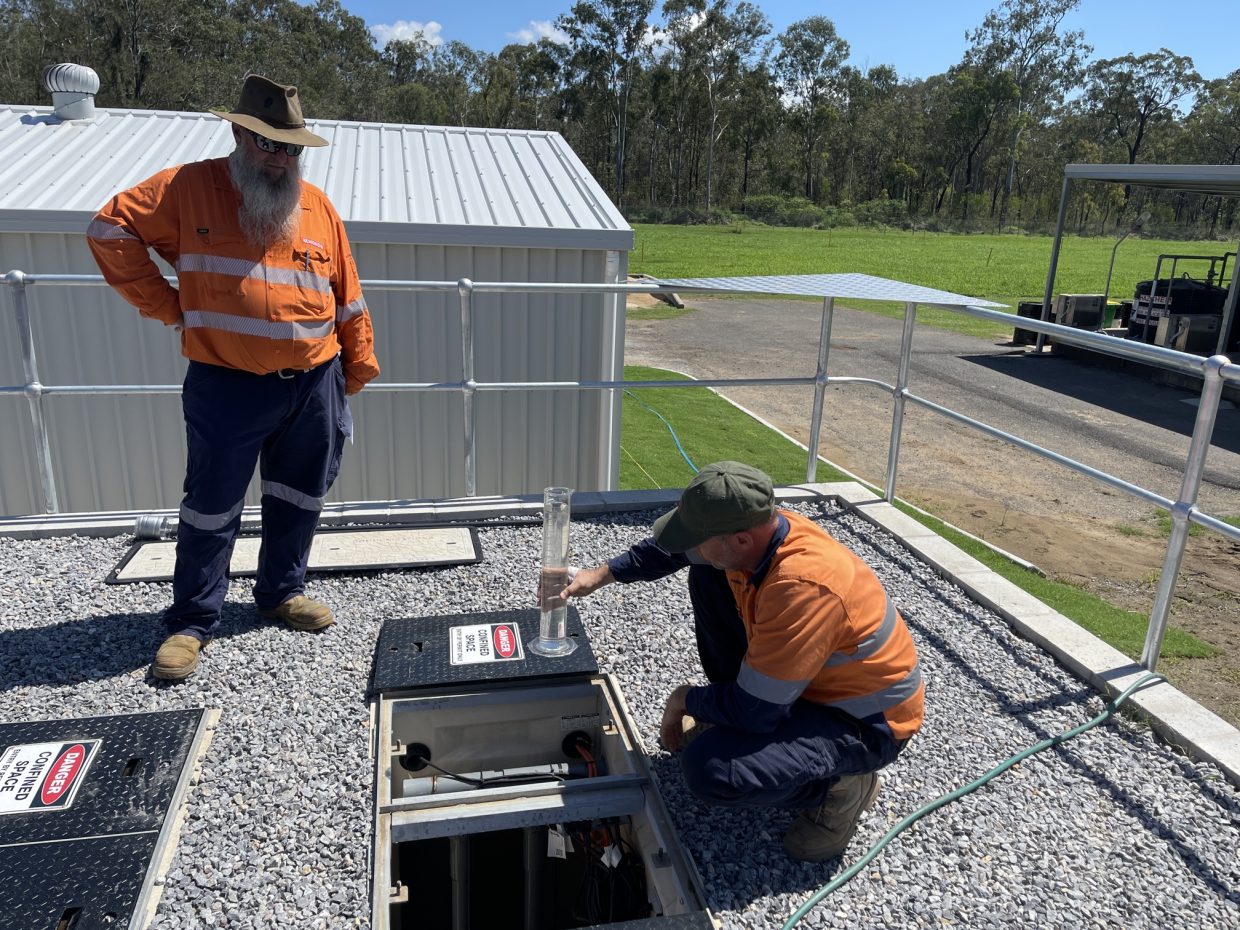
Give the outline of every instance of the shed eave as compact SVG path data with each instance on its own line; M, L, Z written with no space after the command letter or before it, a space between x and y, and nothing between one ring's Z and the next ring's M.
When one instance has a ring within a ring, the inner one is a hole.
M0 232L10 233L48 233L55 234L74 233L85 234L86 229L94 215L94 211L79 211L63 210L57 211L10 209L0 208Z
M500 227L404 223L353 220L344 222L350 241L384 244L423 244L523 248L631 251L635 242L632 229L608 230ZM94 215L93 211L59 211L0 209L0 232L64 234L83 234Z
M585 229L506 227L471 225L404 223L358 220L346 220L345 226L351 242L414 244L555 249L632 251L635 235L631 229Z

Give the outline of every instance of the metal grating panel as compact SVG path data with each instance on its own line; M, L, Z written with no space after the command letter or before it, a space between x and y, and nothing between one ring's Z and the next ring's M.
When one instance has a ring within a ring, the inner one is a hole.
M384 624L377 643L371 684L368 694L482 681L501 682L598 674L598 664L576 607L569 605L567 633L576 640L577 649L566 657L550 658L532 654L524 647L539 633L539 614L537 610L519 610L391 619ZM523 656L519 660L458 665L451 664L451 628L507 623L516 629Z
M315 572L381 570L466 564L481 561L482 555L476 529L468 526L447 526L386 529L356 528L317 532L311 547L308 570ZM160 582L172 580L175 563L175 542L163 541L136 542L107 579L108 583ZM261 537L246 535L237 538L229 568L230 575L236 577L256 575Z
M685 279L659 279L656 283L681 289L708 292L724 292L882 300L952 306L1002 307L1006 305L926 287L859 273L788 275Z
M38 811L19 811L0 814L0 930L53 930L68 915L75 930L121 926L144 927L152 891L175 832L175 808L183 794L197 756L206 749L203 728L205 710L193 710L0 725L0 769L5 769L4 782L13 785L15 760L31 744L99 744L87 767L77 775L72 805ZM56 754L32 790L42 795L52 782L59 758Z

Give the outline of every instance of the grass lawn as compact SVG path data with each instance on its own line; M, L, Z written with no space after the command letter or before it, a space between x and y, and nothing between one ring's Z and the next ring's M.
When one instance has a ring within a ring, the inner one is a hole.
M744 461L767 472L778 485L803 483L806 475L807 451L743 413L707 387L690 389L662 388L626 390L622 410L620 485L622 489L683 488L699 468L714 461L733 460ZM690 380L671 372L637 366L625 366L625 380ZM820 463L816 476L819 481L848 480L843 473Z
M677 488L685 486L698 468L715 461L730 459L750 463L770 474L777 484L799 484L805 481L807 456L806 450L747 415L708 388L655 388L626 390L622 408L620 485L621 489ZM1043 578L936 520L906 507L900 508L1001 575L1133 658L1141 654L1148 618L1143 615L1119 609L1080 589ZM1171 659L1217 655L1218 650L1188 633L1170 627L1165 638L1162 655ZM679 375L653 368L625 366L624 380L688 380ZM816 477L819 482L851 480L846 475L821 462Z
M822 230L764 227L637 225L634 250L630 254L630 271L661 277L687 277L858 272L894 279L1006 304L1014 311L1018 301L1042 299L1053 240L1047 236L950 234L861 228ZM1111 299L1130 298L1138 281L1152 279L1159 254L1218 255L1235 249L1235 243L1150 240L1129 237L1118 248L1110 292ZM1061 247L1055 291L1059 293L1102 293L1115 239L1065 236ZM987 322L936 308L919 308L918 322L985 338L1007 331ZM902 317L903 306L876 302L856 302L856 306ZM1181 262L1176 272L1205 278L1207 262ZM1169 263L1163 263L1163 276L1170 272Z

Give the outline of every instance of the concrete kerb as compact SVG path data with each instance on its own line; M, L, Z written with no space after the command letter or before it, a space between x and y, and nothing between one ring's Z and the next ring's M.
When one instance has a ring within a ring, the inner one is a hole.
M1102 692L1116 696L1140 677L1144 670L1127 657L881 499L856 481L779 487L777 498L789 502L832 499L896 537L914 554L983 605L999 614L1016 632L1052 655L1067 669ZM1157 733L1195 759L1214 763L1234 785L1240 786L1240 731L1166 682L1161 682L1143 688L1127 702ZM542 514L542 494L437 500L348 503L326 506L320 519L323 526L362 525L421 525L474 520L535 519ZM0 536L25 539L73 535L109 537L132 533L141 511L88 514L42 515L0 521ZM575 493L572 511L581 515L642 510L675 505L680 489ZM258 508L250 507L243 513L243 529L257 525ZM176 511L158 511L157 515L170 517L175 526Z

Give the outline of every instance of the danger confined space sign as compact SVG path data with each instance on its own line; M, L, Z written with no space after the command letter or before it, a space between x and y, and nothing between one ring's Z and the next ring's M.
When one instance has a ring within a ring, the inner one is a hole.
M70 741L7 746L0 755L0 815L43 811L69 808L101 744L99 740Z
M524 660L524 655L518 626L514 623L499 623L452 627L449 631L450 647L450 665L457 665Z

